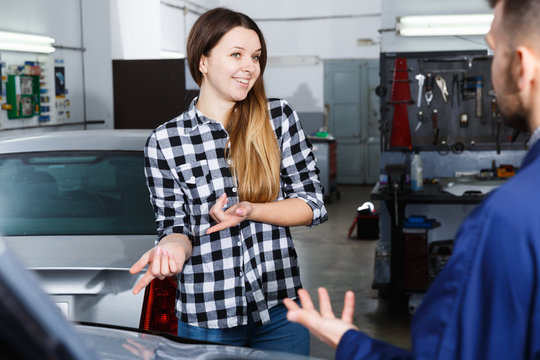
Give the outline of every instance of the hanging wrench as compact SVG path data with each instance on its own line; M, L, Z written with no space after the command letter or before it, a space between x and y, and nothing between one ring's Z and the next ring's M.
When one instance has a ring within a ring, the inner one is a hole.
M415 77L418 82L418 90L417 103L417 107L419 108L421 107L422 95L422 90L424 83L425 77L423 74L419 74Z
M432 123L433 137L433 142L432 140L433 145L437 145L438 144L439 134L440 131L438 125L438 110L436 109L434 109L431 116Z
M419 111L418 114L417 119L418 117L418 123L416 127L415 128L415 132L417 132L420 128L422 124L428 122L429 119L425 116L423 115L423 111Z
M435 81L441 92L443 99L446 104L447 100L447 96L449 95L447 88L447 85L445 80L442 76L438 75L435 77Z
M426 89L425 96L424 94L426 101L427 105L430 106L433 99L433 91L434 79L431 73L428 73L426 76L426 80L425 85Z

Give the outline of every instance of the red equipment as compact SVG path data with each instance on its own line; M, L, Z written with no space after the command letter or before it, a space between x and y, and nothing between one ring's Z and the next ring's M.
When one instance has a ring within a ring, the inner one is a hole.
M395 61L392 86L391 103L394 107L394 110L390 146L395 147L412 147L409 124L407 106L412 103L409 84L410 82L408 74L407 62L405 58L396 58Z

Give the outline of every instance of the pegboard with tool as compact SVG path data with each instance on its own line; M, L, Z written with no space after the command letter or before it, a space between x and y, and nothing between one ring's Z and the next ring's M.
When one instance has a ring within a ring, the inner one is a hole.
M381 100L381 151L400 151L409 150L415 147L422 151L437 151L443 155L449 152L458 153L468 150L497 150L524 149L529 135L506 126L498 109L496 96L491 83L491 66L492 56L483 51L443 52L389 53L380 53L380 84L376 91Z
M69 102L68 93L65 83L65 74L63 62L50 56L39 56L34 60L29 60L20 61L20 57L14 58L6 56L0 63L0 73L1 77L0 88L0 130L21 129L64 122L69 118ZM62 87L58 88L55 78L57 72L62 74Z

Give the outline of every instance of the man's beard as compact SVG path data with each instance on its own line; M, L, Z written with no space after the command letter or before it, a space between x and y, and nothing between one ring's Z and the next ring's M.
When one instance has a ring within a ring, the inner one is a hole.
M516 79L511 69L514 65L514 61L510 61L508 67L505 72L504 88L501 94L497 96L497 98L504 123L508 126L525 132L529 131L529 127L528 123L529 113L525 107L521 98L520 97Z

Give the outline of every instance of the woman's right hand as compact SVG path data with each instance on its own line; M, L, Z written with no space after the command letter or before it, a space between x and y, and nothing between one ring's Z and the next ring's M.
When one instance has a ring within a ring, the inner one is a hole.
M184 264L191 254L191 243L186 236L179 234L172 234L163 238L158 245L146 252L141 257L130 269L130 274L135 274L139 272L148 265L148 268L146 272L133 289L133 294L137 294L150 283L153 279L157 278L161 280L167 277L175 275L181 272Z

